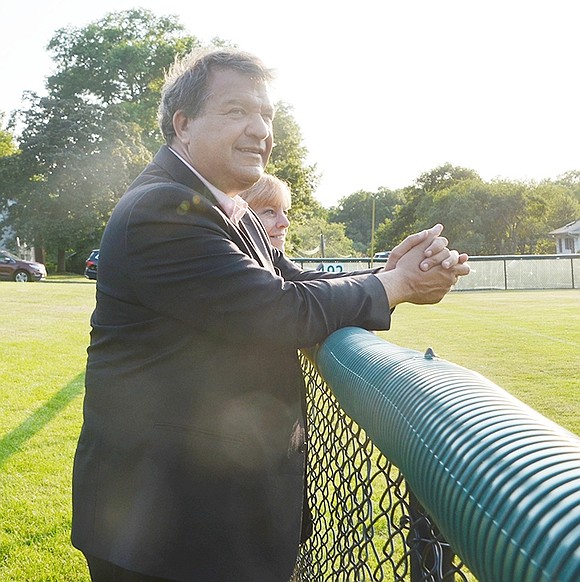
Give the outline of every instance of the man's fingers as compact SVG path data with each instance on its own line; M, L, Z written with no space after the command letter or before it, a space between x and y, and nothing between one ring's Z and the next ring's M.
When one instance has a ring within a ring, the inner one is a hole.
M464 263L459 263L454 266L454 272L458 277L467 275L470 273L471 269L470 265L466 262Z
M443 225L437 224L430 228L408 236L392 250L385 266L386 271L394 269L397 263L401 257L418 245L434 239L439 236L443 229ZM434 248L438 248L439 244ZM433 251L431 254L435 254Z

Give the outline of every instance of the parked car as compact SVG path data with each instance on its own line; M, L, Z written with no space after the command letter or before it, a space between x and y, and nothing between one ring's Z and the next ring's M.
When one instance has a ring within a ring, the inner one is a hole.
M86 261L86 263L84 275L89 279L97 280L97 273L99 254L99 249L93 249Z
M387 260L390 254L390 251L381 251L383 252L378 252L374 254L373 259L377 259L382 260L380 259Z
M47 273L45 265L41 263L31 261L23 260L6 250L0 250L0 279L20 282L39 281L47 277Z

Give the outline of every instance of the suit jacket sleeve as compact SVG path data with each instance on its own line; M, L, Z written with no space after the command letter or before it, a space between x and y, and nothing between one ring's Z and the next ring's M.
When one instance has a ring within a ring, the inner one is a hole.
M193 195L191 189L175 183L161 183L137 188L126 194L111 218L108 228L115 233L120 256L126 257L127 265L108 277L112 283L108 289L105 275L100 284L100 292L113 294L120 288L126 289L125 296L115 298L144 305L155 312L183 321L205 332L234 340L264 342L270 341L297 348L315 344L337 329L346 326L357 326L369 329L388 329L390 322L389 306L383 287L374 275L306 280L287 280L275 270L273 263L263 264L245 248L238 232L219 210L206 197ZM113 283L114 276L127 278L122 285Z

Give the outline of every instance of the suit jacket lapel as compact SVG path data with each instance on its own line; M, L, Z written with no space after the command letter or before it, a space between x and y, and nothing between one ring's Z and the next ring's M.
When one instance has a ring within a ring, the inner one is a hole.
M255 221L260 220L251 216L252 211L248 210L237 227L221 208L212 193L198 177L195 173L190 170L178 157L173 154L167 146L162 146L155 156L153 163L163 169L171 179L188 187L208 199L218 214L223 219L232 238L244 252L251 256L262 266L275 273L269 248L269 241L260 226Z
M252 249L255 251L254 256L259 263L264 267L268 269L272 272L275 272L272 259L269 240L267 238L262 226L256 221L260 219L252 217L252 212L249 208L239 223L239 230L248 238L252 241Z
M215 205L217 205L217 201L211 192L199 178L195 173L190 170L167 146L162 146L153 160L153 164L158 166L166 172L172 180L190 188L198 193L202 195Z

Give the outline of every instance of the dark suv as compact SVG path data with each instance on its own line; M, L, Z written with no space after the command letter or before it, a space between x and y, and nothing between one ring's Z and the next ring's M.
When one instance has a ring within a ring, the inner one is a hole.
M39 281L46 278L47 272L44 264L23 260L6 250L0 250L0 279L20 282Z
M97 271L99 255L99 249L94 249L86 261L86 265L84 275L89 279L97 280Z

